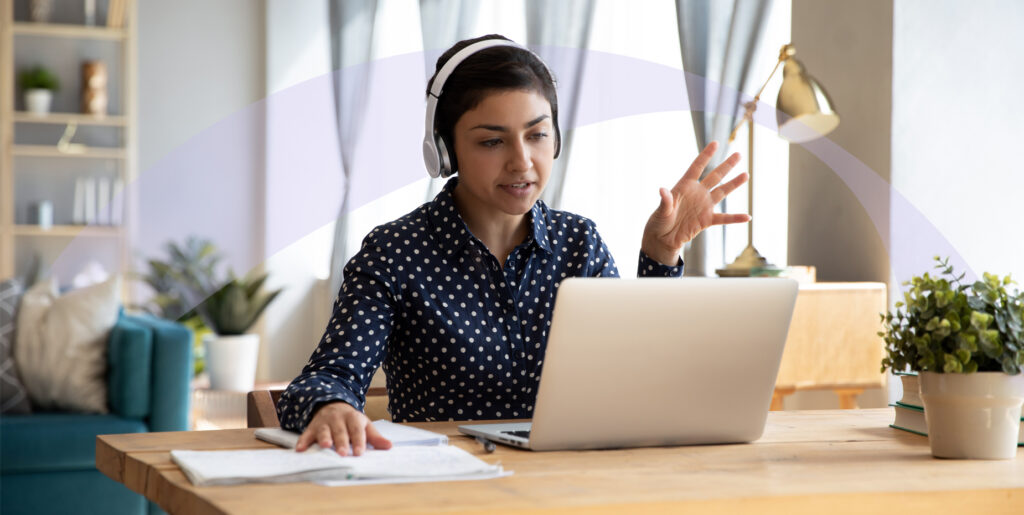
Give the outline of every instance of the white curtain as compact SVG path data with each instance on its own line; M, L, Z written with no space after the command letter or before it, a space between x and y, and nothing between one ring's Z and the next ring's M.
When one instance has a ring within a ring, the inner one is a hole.
M570 156L578 102L594 10L594 0L527 0L525 4L527 25L527 43L548 65L556 79L558 88L558 120L561 131L561 149L559 157L554 163L550 179L543 195L544 201L553 208L560 210L568 163Z
M738 96L747 85L752 59L763 34L773 0L676 0L677 14L683 67L687 75L687 90L697 144L701 149L712 141L718 141L721 147L710 163L705 173L717 166L728 154L727 142L730 131L741 115L743 99ZM705 231L692 241L685 252L686 275L708 275L708 262L726 262L724 251L722 232Z
M426 76L423 83L424 97L425 99L426 82L433 74L436 68L436 61L444 51L459 41L480 35L472 33L479 10L480 0L419 0ZM425 202L433 199L447 180L446 178L430 178L427 183Z
M360 172L353 169L354 155L365 112L371 65L370 61L378 0L335 0L330 3L329 10L334 91L340 152L344 176L344 190L342 203L336 222L331 267L330 291L334 294L339 291L343 279L342 272L345 262L348 231L348 212L351 208L350 187L354 174Z

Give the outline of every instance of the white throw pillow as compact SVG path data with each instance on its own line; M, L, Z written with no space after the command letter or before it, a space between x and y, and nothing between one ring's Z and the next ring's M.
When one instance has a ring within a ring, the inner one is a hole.
M118 316L120 281L118 276L105 282L59 295L55 283L51 281L40 282L25 293L18 315L18 331L15 349L15 360L32 403L33 407L95 413L107 413L107 338Z

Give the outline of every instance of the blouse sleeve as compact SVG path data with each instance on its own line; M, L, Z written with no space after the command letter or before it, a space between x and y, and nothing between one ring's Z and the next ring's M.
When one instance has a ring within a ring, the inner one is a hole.
M396 301L393 279L387 269L387 258L382 247L377 243L374 231L364 239L360 252L349 261L344 269L344 281L333 308L333 314L319 343L299 376L294 379L283 393L276 407L282 428L298 431L304 430L318 407L329 402L340 401L345 402L360 410L364 409L365 395L372 377L386 354L388 338L392 330Z
M663 264L655 260L648 256L641 250L639 254L638 269L638 277L679 277L683 276L684 266L682 259L677 257L677 263L673 266Z

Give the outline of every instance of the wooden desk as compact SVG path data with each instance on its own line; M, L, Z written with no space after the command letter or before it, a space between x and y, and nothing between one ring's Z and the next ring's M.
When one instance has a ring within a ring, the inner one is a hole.
M195 488L169 458L169 449L231 449L271 447L253 438L251 429L98 436L96 462L101 472L151 499L172 514L238 513L242 514L428 512L464 513L679 512L688 508L697 513L953 513L1020 513L1024 502L1024 449L1011 461L938 460L931 457L926 438L888 428L894 413L890 409L770 412L765 436L753 444L598 451L537 453L502 447L488 456L475 441L456 433L456 423L415 424L450 436L452 443L515 472L513 476L494 480L328 488L310 483Z

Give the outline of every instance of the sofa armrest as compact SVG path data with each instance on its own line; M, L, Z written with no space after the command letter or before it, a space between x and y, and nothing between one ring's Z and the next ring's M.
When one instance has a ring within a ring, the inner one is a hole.
M153 334L150 329L136 322L130 317L121 314L111 331L108 340L108 364L110 372L108 379L108 402L112 412L124 418L137 419L145 419L150 414L151 402Z
M188 429L189 406L191 394L191 381L193 373L192 350L192 332L183 325L146 315L125 315L129 323L145 328L151 333L152 347L149 427L150 431L183 431Z

